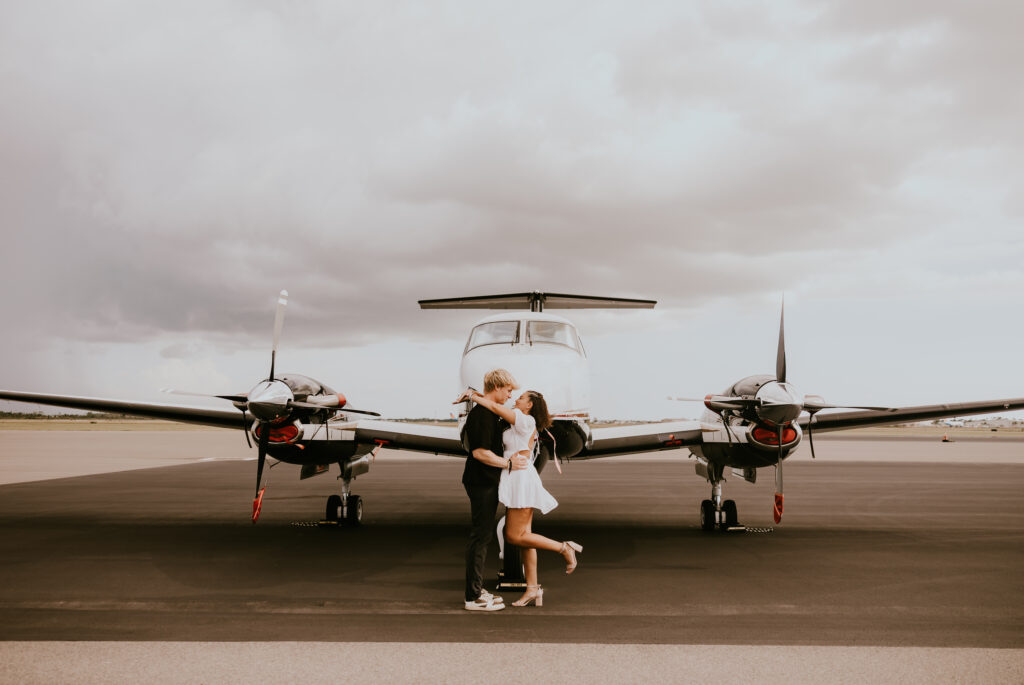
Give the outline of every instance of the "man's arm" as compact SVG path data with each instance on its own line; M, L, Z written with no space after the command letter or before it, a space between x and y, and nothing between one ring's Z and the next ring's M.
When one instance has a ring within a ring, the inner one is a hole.
M485 448L477 448L472 451L472 456L479 461L487 465L500 468L508 468L511 463L511 470L518 470L526 468L528 464L528 458L523 456L517 455L509 459L496 455L493 451Z

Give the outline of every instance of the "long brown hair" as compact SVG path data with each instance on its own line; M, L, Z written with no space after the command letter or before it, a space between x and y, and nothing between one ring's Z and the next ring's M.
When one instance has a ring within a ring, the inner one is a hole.
M537 431L541 431L549 427L552 423L546 402L542 394L536 391L530 390L525 391L532 404L529 414L535 419Z

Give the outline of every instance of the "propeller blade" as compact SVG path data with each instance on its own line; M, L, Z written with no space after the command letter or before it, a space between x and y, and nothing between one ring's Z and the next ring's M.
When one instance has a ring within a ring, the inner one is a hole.
M288 293L286 290L282 290L279 295L275 317L270 374L269 375L269 380L274 380L274 374L276 357L276 353L278 346L281 333L283 328L285 309L287 305Z
M262 475L265 463L270 431L267 426L263 426L263 430L260 431L258 446L257 480L256 487L258 493L262 482Z
M246 394L226 395L220 395L183 391L171 388L162 388L161 392L172 394L187 396L204 397L210 397L224 399L233 402L246 402L248 398Z
M779 457L776 465L775 476L775 492L773 510L773 517L776 524L780 523L783 511L783 473L782 469L783 459L783 426L778 426L778 440L779 448L778 453Z
M744 397L717 395L710 395L703 398L688 398L667 396L666 399L670 400L699 402L703 403L707 401L726 403L733 403L739 405L757 405L761 404L761 400L753 397Z
M252 521L254 525L260 516L265 487L261 489L262 475L265 463L267 448L269 441L269 431L268 427L264 425L260 433L258 445L258 453L257 476L256 494L253 503Z
M736 397L716 395L709 395L703 399L683 398L669 396L667 399L681 401L701 402L709 409L716 412L720 412L726 410L741 410L750 406L761 406L761 399L749 397Z
M805 396L804 409L810 413L814 413L823 409L859 409L890 412L895 410L895 408L878 406L853 405L847 404L833 404L825 402L824 400L813 396Z
M251 449L252 445L249 435L249 420L246 412L243 408L242 413L242 426L244 434L246 438L248 448Z
M815 454L813 442L813 432L812 425L814 421L813 412L808 421L807 426L807 433L809 441L812 458L813 459L815 458Z
M784 338L784 300L783 298L782 308L780 316L780 322L778 348L776 366L776 378L779 383L784 383L786 380L786 360Z
M381 416L381 414L373 411L353 409L348 407L339 407L307 402L295 401L291 401L288 406L294 407L314 409L318 410L327 409L336 411L347 412L376 416Z

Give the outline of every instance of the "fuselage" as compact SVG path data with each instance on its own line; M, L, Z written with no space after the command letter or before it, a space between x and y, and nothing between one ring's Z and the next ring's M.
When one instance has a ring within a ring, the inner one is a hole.
M541 312L510 311L481 319L471 330L463 355L460 370L460 381L463 388L469 386L483 390L483 376L492 369L503 368L511 372L522 390L536 390L543 394L552 415L589 416L590 398L590 373L588 360L575 326L565 318Z

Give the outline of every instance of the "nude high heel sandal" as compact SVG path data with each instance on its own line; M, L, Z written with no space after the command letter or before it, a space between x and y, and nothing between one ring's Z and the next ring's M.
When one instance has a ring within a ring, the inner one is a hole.
M565 541L562 545L561 554L568 557L567 562L566 574L572 574L578 564L576 557L576 553L582 553L582 546L572 541Z
M520 607L528 606L532 601L537 607L541 607L543 603L543 591L542 586L538 584L539 585L527 585L527 593L517 601L513 602L513 606Z

